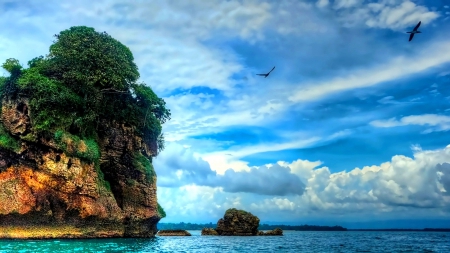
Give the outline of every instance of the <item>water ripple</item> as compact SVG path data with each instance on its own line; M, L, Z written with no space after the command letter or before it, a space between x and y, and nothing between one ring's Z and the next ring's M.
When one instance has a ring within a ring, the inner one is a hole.
M189 231L193 235L189 237L159 237L148 239L137 239L133 238L113 239L59 240L0 240L0 253L13 252L25 253L30 252L84 252L178 252L182 253L199 252L320 252L338 252L342 253L355 252L450 252L450 233L428 232L366 232L358 231L336 232L318 232L284 231L285 236L263 237L258 236L252 237L233 237L201 236L199 231Z

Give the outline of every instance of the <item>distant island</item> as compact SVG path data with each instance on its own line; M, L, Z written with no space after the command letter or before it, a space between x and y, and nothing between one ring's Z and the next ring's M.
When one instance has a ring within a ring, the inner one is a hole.
M308 231L374 231L397 232L395 231L416 232L450 232L450 228L434 228L412 229L397 228L379 229L351 229L345 228L341 226L327 226L305 225L276 225L260 224L257 230L272 230L276 228L279 228L283 230ZM201 230L204 228L215 228L216 224L211 222L202 224L179 222L181 223L163 223L159 222L157 226L159 230Z
M272 230L276 228L280 228L283 230L311 231L347 231L347 229L340 226L324 226L302 225L297 226L285 225L276 225L260 224L257 230ZM189 230L201 230L204 228L215 228L216 224L211 222L203 224L189 223L179 222L181 223L163 223L159 222L157 226L159 230L172 230L176 229Z
M433 228L415 229L409 229L395 228L391 228L389 229L348 229L348 231L381 231L390 232L388 231L394 232L398 231L406 232L410 231L408 232L450 232L450 228Z

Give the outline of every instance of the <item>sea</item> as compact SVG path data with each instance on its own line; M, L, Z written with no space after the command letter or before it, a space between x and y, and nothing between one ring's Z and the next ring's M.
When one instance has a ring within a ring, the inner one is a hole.
M110 239L87 239L13 240L0 240L0 253L13 252L17 253L32 252L84 252L187 252L298 252L375 252L379 253L386 252L450 252L450 232L396 232L350 231L328 232L302 231L284 231L284 236L251 236L247 237L235 236L201 236L201 230L189 231L193 236L176 236L168 237L158 236L154 238L140 239L132 238Z

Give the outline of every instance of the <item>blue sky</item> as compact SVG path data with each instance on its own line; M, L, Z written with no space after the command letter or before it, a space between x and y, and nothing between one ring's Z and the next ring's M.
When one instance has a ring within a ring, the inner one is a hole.
M168 147L153 161L158 177L158 199L168 215L162 222L215 222L231 207L241 208L258 215L263 222L317 223L333 225L396 219L429 220L429 226L440 226L439 219L448 219L450 214L450 112L450 39L446 31L450 31L450 6L443 1L381 0L362 1L352 0L218 1L117 1L2 1L0 5L0 62L13 56L23 64L34 57L46 54L55 34L72 26L85 25L106 32L129 47L133 53L143 81L165 100L172 113L172 120L163 125ZM409 43L407 33L421 20L420 33ZM267 79L256 75L270 70L275 65L275 69Z

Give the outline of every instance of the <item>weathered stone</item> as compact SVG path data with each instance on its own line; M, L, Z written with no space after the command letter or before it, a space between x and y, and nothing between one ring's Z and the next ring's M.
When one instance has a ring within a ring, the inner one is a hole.
M191 235L188 231L184 230L162 230L158 231L157 235L162 236L191 236Z
M250 213L243 210L238 210L233 208L227 210L223 218L218 221L216 230L219 235L230 236L252 236L257 235L258 231L259 222L259 218L255 216Z
M201 232L201 235L219 235L218 233L215 229L211 228L203 228Z
M283 230L279 228L275 228L274 230L270 230L265 232L261 231L258 232L258 235L263 236L282 236L283 234Z
M104 121L99 124L99 143L101 155L98 165L70 156L58 149L54 141L50 138L33 139L33 130L30 122L28 101L24 98L16 101L6 100L2 102L2 123L4 128L20 142L20 151L13 151L0 147L0 238L81 238L104 237L150 237L155 235L157 231L156 225L160 219L157 210L156 175L151 176L133 165L133 153L142 152L147 156L151 154L150 150L131 128L119 123Z

